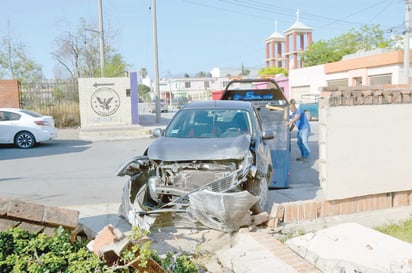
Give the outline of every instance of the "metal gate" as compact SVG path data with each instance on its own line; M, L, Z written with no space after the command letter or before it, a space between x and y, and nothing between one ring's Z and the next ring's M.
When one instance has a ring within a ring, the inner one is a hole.
M80 126L79 96L77 79L69 79L65 80L45 80L33 83L25 83L19 85L20 99L20 107L38 112L46 115L50 115L54 117L56 126L60 128L69 127L75 127Z

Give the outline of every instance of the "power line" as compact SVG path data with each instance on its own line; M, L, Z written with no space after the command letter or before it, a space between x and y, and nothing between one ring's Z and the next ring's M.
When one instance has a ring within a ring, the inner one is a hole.
M295 21L295 17L296 9L281 7L273 4L255 0L214 0L218 2L209 1L205 4L194 0L182 0L185 2L195 5L237 14L244 15L258 19L265 20L273 20L278 16L283 16L288 18L291 24ZM322 29L338 24L357 26L370 24L370 22L381 14L384 14L386 9L395 2L392 0L384 0L374 3L362 9L340 18L332 18L327 16L311 13L301 9L301 18L305 20L305 19L319 23L319 21L326 21L328 22L318 26L315 25L316 29ZM366 22L362 22L350 20L347 19L360 14L366 11L369 11L378 7L385 4L382 9ZM222 7L219 3L225 4L231 8ZM260 13L269 14L272 16L262 16ZM250 9L259 13L254 13L250 13ZM246 9L249 11L245 12L241 9Z

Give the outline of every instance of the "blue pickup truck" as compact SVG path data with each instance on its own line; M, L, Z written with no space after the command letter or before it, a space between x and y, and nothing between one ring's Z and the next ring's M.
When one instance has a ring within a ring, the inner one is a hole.
M319 100L320 96L317 94L303 94L305 95L301 95L301 98L296 100L296 103L301 110L303 110L306 116L309 121L314 120L318 120L319 116Z

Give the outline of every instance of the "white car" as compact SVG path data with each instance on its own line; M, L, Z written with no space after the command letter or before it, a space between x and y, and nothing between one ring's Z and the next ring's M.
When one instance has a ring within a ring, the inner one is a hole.
M14 144L18 147L23 149L32 148L36 143L48 141L54 139L57 135L57 130L55 127L54 118L50 116L45 116L41 114L31 111L18 108L0 108L0 144Z

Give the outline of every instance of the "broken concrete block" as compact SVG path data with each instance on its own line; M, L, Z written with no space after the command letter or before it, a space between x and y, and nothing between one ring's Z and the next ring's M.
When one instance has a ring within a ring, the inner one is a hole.
M412 272L412 265L408 262L412 257L412 244L405 242L372 229L355 223L348 223L321 230L315 233L310 233L287 240L286 245L309 262L325 273L340 272L380 272L384 273L401 272Z

